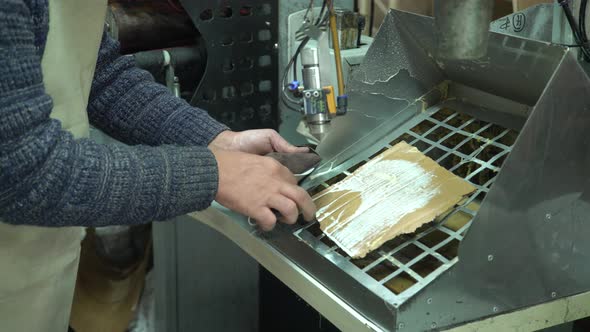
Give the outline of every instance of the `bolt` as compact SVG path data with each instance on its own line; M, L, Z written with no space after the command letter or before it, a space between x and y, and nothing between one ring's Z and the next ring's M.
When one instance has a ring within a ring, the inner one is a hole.
M399 323L398 327L399 329L403 329L405 326L405 324L403 323Z
M549 213L547 213L545 217L547 219L545 220L550 220L552 217L553 216Z
M432 304L433 301L432 298L428 298L427 300L427 304Z
M554 298L558 295L557 294L556 292L552 292L551 295L552 298Z
M499 308L495 306L493 308L493 312L497 313L499 310Z
M488 261L492 261L494 258L494 256L492 255L488 255Z

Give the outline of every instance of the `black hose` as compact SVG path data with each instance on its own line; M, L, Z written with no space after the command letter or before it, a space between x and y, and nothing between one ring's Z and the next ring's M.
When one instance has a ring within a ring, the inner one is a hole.
M556 0L557 2L563 9L573 34L575 40L577 44L581 45L581 49L584 56L585 61L590 62L590 52L588 49L588 45L587 40L584 40L580 34L580 29L577 24L574 17L570 7L569 8L568 0Z
M585 23L587 9L587 5L588 1L586 0L582 0L580 6L578 22L579 26L579 33L581 38L586 42L588 41L588 36L586 30L586 21Z
M315 23L316 27L321 21L321 19L323 15L327 5L327 1L325 0L324 0L322 6L322 7L319 14L317 19Z

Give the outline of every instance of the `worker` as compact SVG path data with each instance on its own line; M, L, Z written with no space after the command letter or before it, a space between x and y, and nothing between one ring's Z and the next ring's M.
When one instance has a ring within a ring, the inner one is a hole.
M294 224L301 210L308 221L314 217L315 208L311 199L287 169L268 157L259 156L273 151L301 152L306 150L289 144L273 130L233 132L200 110L173 96L147 73L135 67L132 57L118 55L118 44L103 33L107 0L2 0L0 4L0 221L0 331L67 331L69 317L84 226L131 225L169 218L208 207L214 199L226 207L253 218L263 230L271 229L276 221L272 208L280 213L282 221ZM88 139L89 123L128 145L98 144Z

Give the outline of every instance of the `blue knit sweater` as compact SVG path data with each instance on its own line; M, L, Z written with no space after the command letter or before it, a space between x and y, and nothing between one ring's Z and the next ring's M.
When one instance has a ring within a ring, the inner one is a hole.
M202 110L191 107L186 102L171 95L166 88L154 82L150 74L135 67L132 58L118 55L118 44L104 35L102 42L87 110L91 124L130 146L97 144L87 139L77 140L61 128L60 122L50 118L52 99L45 93L40 65L48 32L48 0L1 0L0 5L0 219L6 223L48 226L101 226L113 224L136 224L165 219L209 206L217 191L218 177L216 160L207 145L214 137L227 128L212 119Z

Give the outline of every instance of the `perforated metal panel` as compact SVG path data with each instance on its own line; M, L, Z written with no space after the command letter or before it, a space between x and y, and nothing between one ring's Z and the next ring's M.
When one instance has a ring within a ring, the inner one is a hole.
M277 106L278 86L278 63L276 46L278 37L278 1L236 0L182 0L181 2L206 42L207 56L207 67L201 83L192 99L191 104L205 109L215 118L236 130L259 128L277 128L279 119Z

